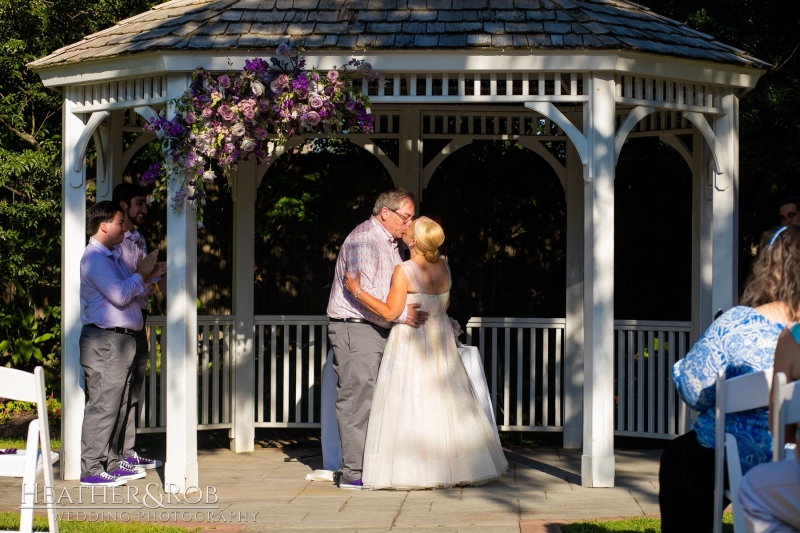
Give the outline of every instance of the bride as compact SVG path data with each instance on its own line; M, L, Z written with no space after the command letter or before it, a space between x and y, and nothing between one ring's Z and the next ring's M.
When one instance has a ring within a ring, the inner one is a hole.
M385 304L360 288L360 272L353 277L346 273L346 289L372 311L391 322L399 316L407 304L418 303L430 316L424 327L417 328L395 323L388 339L379 371L367 432L362 479L366 488L420 489L482 484L500 477L509 467L497 438L495 422L489 419L476 396L457 351L454 333L446 312L451 284L449 268L439 257L438 249L444 241L444 233L440 225L425 216L413 221L406 235L412 258L395 268L390 292Z

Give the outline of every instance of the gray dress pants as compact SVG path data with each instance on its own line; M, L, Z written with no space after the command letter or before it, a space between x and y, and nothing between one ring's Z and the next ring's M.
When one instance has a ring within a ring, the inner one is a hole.
M336 412L342 447L342 473L341 482L346 483L361 478L364 450L372 400L380 363L388 335L390 330L366 323L353 323L331 322L328 327L328 335L334 354L334 369L338 377Z
M131 366L131 370L123 392L123 401L120 407L120 412L112 436L109 452L109 457L115 457L119 460L124 460L133 455L136 435L136 412L139 404L144 382L149 351L146 328L136 337L136 353Z
M117 454L105 453L109 448L114 428L117 423L123 401L123 395L136 351L136 338L125 334L84 326L81 331L80 342L80 361L85 373L85 384L89 399L85 407L81 438L81 477L97 475L104 471L114 471L117 466Z

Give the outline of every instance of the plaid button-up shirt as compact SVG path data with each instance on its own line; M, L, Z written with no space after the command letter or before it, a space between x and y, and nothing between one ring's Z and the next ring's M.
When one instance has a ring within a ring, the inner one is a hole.
M134 230L125 232L123 242L119 245L120 253L120 262L126 267L130 274L136 273L137 267L137 261L147 255L147 248L144 237L141 236L138 231ZM148 294L144 293L137 298L141 309L148 309ZM155 278L152 282L156 282L159 278Z
M378 299L385 301L388 295L395 266L402 262L397 241L373 216L366 221L360 224L346 237L338 256L326 315L332 318L363 318L380 327L389 328L391 324L365 307L344 289L344 274L346 270L352 277L361 272L360 284L363 291ZM406 311L395 321L401 323L405 321Z

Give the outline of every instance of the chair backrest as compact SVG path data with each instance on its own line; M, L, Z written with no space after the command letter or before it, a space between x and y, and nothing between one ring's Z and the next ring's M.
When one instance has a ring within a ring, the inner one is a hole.
M27 445L24 455L24 462L22 473L13 470L4 474L16 477L21 475L23 479L20 521L20 531L24 533L32 531L35 490L31 491L29 487L36 487L35 481L37 465L41 465L44 473L44 487L56 487L51 464L57 460L58 454L51 454L45 390L44 369L38 365L32 373L0 366L0 397L35 404L38 414L37 418L29 426ZM58 525L53 501L46 501L49 533L58 533ZM12 456L3 455L7 458Z
M36 382L36 376L31 373L15 369L4 367L0 367L0 397L13 400L34 403L40 402L39 391Z
M715 432L715 461L714 532L721 532L721 525L724 479L724 469L726 453L725 415L758 408L768 407L773 373L772 368L726 379L724 368L717 374L716 387ZM741 468L739 462L738 446L735 446L735 440L732 436L735 451L729 459L728 463L731 500L735 497L741 475Z
M773 406L774 414L771 420L771 429L773 437L773 461L780 461L783 457L783 450L785 442L785 426L788 424L800 423L800 389L796 389L798 381L787 383L787 377L784 373L780 372L775 375L773 385Z
M8 399L27 402L36 404L42 439L47 441L49 446L49 427L47 417L47 410L45 389L44 372L42 366L36 366L33 373L5 367L0 367L0 397Z

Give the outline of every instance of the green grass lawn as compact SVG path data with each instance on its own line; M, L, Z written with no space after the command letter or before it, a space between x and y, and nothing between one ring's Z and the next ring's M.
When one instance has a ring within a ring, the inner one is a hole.
M0 449L7 449L11 448L24 449L27 447L27 443L26 438L0 437ZM51 439L51 451L59 451L61 447L61 439Z
M133 521L125 523L68 521L59 520L59 529L60 533L186 533L200 530L200 527L185 528L174 526L155 525L150 523ZM19 530L19 513L0 512L0 530ZM34 531L48 531L48 525L46 517L40 516L34 516Z
M639 517L629 519L605 521L589 521L579 522L562 526L563 533L597 533L612 532L637 533L641 532L648 533L659 533L661 529L660 519L656 518L648 518ZM723 532L733 532L733 518L731 513L723 513Z

